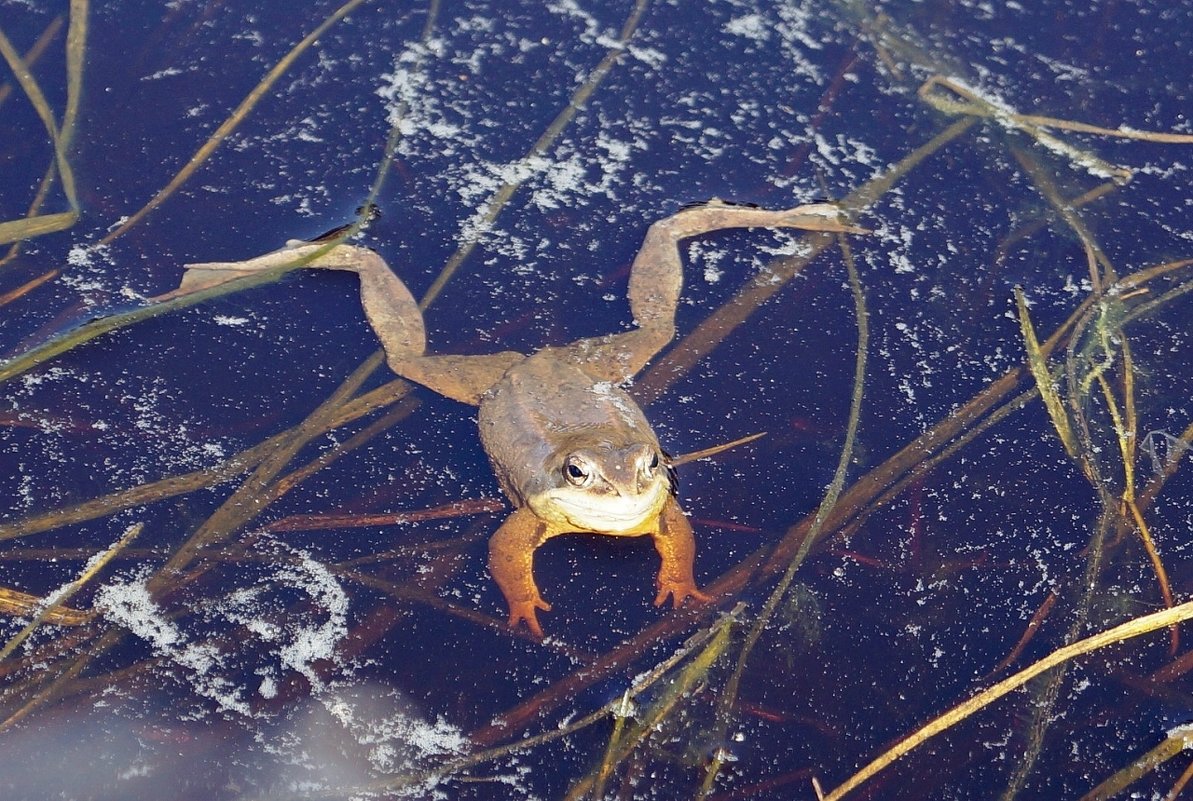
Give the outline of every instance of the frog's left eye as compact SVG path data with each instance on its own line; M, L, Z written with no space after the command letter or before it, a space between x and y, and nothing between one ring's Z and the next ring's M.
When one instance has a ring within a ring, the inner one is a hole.
M652 453L650 459L646 464L643 471L646 476L649 477L653 475L654 471L658 469L660 461L658 451Z

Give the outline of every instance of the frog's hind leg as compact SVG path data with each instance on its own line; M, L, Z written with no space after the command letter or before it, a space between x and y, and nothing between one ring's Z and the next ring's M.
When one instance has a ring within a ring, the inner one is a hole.
M388 363L394 372L410 380L423 385L442 395L470 405L479 405L481 396L500 380L509 369L526 358L523 354L510 350L496 353L480 355L442 355L400 359L388 358Z
M628 293L632 313L638 329L621 334L582 340L572 345L573 357L604 378L619 382L631 378L674 337L676 311L683 285L683 265L678 245L683 239L728 228L792 228L820 231L861 233L865 230L844 222L840 209L830 204L810 204L783 210L769 210L751 206L712 201L687 207L672 215L651 225L631 268Z
M343 244L332 248L293 240L283 249L245 261L188 264L180 289L158 298L162 300L203 290L237 278L307 260L301 267L345 270L357 273L360 279L362 304L368 321L384 347L389 366L395 373L453 399L476 405L481 395L502 377L509 368L524 356L510 352L474 357L424 355L426 339L422 313L408 288L375 251L361 247Z

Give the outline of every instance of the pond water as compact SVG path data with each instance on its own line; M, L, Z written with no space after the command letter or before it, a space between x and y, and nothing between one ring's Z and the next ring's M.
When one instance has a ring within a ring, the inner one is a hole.
M1193 592L1190 365L1189 43L1193 8L1163 3L593 3L352 4L283 70L285 56L338 10L332 5L0 2L0 32L23 55L62 135L76 191L63 190L46 126L8 63L0 140L0 223L26 216L49 169L41 215L79 209L78 219L40 236L18 231L0 254L0 487L0 643L0 789L3 799L503 798L796 799L827 793L930 720L1072 642L1182 602ZM648 538L557 537L535 554L545 640L505 626L506 604L486 569L487 539L510 511L476 436L475 408L393 380L362 313L355 275L301 270L259 286L162 307L151 300L178 287L184 263L244 260L352 222L369 202L379 212L355 242L376 250L427 305L428 348L438 354L518 352L629 329L628 269L650 223L711 197L775 208L832 200L868 232L847 237L754 229L719 232L687 241L677 339L629 387L675 457L764 431L764 438L679 466L679 498L697 533L696 577L715 602L675 610L653 607L658 559ZM1140 798L1163 798L1183 781L1192 708L1189 632L1158 626L1032 678L833 798L1109 798L1121 785ZM66 40L87 15L81 89L72 91ZM96 569L48 620L17 637L89 564ZM273 69L278 71L209 153L202 146ZM138 214L199 153L197 170ZM1046 353L1029 360L1027 320Z

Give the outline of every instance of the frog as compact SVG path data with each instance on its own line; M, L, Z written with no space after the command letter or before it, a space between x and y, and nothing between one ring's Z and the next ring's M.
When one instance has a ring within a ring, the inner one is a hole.
M429 354L421 309L405 283L375 250L355 244L291 240L282 249L243 261L188 264L177 295L305 258L304 268L344 270L358 274L364 315L383 346L388 366L395 374L448 398L476 407L480 440L501 489L514 508L488 540L488 568L506 602L510 628L524 626L536 639L545 636L537 614L553 608L541 595L532 571L535 552L552 537L574 533L629 537L650 536L660 559L654 605L707 604L714 599L698 587L694 572L696 545L694 530L678 500L675 469L641 408L628 392L633 378L676 336L676 315L683 284L682 241L713 232L736 228L793 229L847 233L860 233L832 203L812 203L776 210L715 200L686 206L650 225L631 265L627 293L634 326L628 330L582 339L527 354L510 350L478 355Z

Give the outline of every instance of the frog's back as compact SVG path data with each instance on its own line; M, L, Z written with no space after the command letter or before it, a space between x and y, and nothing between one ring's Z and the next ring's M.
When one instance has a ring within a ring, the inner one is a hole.
M598 380L572 361L565 359L562 350L547 348L513 366L480 400L478 421L482 442L504 491L515 504L523 505L526 498L543 490L554 480L554 462L576 447L609 445L617 449L640 443L657 448L656 436L635 401L621 388L609 382Z

